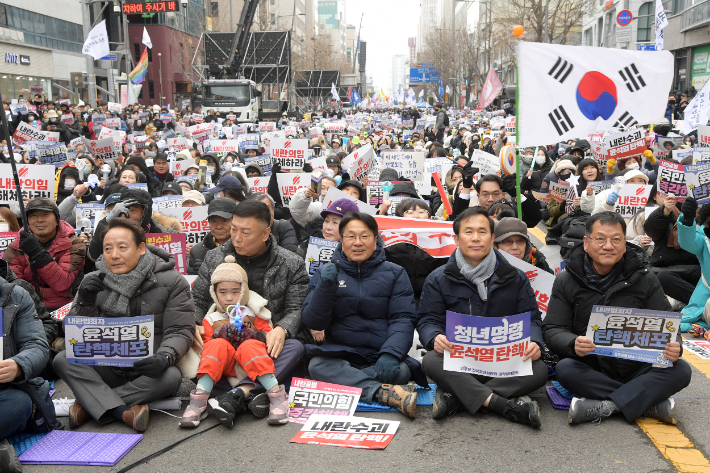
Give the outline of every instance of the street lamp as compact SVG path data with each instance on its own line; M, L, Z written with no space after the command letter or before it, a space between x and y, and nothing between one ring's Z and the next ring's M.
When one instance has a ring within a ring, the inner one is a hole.
M163 91L162 70L162 56L160 52L158 53L159 63L159 67L160 85L161 89L160 96L160 104L162 110L163 100Z

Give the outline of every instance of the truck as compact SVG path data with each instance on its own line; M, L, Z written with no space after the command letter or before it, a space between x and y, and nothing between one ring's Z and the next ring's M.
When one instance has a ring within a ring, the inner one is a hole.
M209 79L202 82L202 109L219 111L223 115L229 112L235 113L237 123L257 123L260 117L262 93L258 90L256 82L246 79Z

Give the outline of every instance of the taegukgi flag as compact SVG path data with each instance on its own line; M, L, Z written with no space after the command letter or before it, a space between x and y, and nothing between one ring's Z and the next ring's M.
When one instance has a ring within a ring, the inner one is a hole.
M592 133L618 127L654 123L664 117L668 93L673 79L673 56L670 52L630 51L616 49L519 42L517 51L518 67L517 146L535 146L542 143L554 143L570 139L580 138Z

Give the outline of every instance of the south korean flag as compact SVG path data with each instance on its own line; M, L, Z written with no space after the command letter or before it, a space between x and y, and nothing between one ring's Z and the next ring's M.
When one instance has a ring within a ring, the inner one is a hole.
M595 132L655 123L664 118L668 95L673 77L673 56L669 52L633 51L605 48L568 46L527 42L519 42L517 52L518 73L517 146L534 146L581 138Z

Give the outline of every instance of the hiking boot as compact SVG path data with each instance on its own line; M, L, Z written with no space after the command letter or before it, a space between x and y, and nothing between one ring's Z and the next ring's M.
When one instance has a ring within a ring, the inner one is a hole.
M5 473L17 473L22 472L22 467L18 458L18 456L14 448L6 438L1 440L0 441L0 472Z
M267 423L270 425L280 425L288 423L289 405L285 390L285 385L280 385L278 391L272 392L267 392L270 403Z
M130 427L139 432L144 432L147 430L149 417L149 407L147 403L142 405L134 405L134 406L122 413L122 421Z
M382 384L381 391L381 399L377 399L381 403L397 409L410 418L416 418L417 400L417 395L412 385L400 385Z
M612 401L601 401L574 397L571 401L570 407L568 413L568 422L571 424L594 422L600 422L611 415L618 410Z
M232 427L237 416L247 411L245 395L241 389L238 388L233 391L228 392L214 398L208 400L208 410L219 420L221 424L228 428Z
M268 393L265 392L255 396L248 404L248 409L252 412L255 417L260 418L266 418L269 414L271 402Z
M75 402L69 409L69 425L70 429L73 429L79 427L90 419L90 414L77 403Z
M507 399L505 408L502 415L507 419L513 422L531 426L535 428L540 428L541 423L539 407L536 401L526 401L520 398L508 400Z
M207 405L210 393L206 392L202 392L198 393L195 389L190 394L190 402L179 422L179 426L183 428L193 428L199 426L201 420L202 420L208 416Z
M454 395L444 391L439 387L438 387L434 397L432 413L432 418L436 419L440 419L448 415L454 414L462 405L460 401Z
M669 424L675 425L677 423L675 405L673 398L669 398L650 408L645 411L644 416L653 418Z

